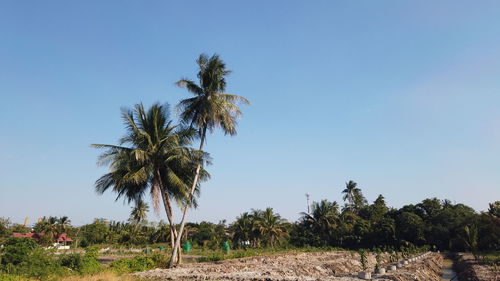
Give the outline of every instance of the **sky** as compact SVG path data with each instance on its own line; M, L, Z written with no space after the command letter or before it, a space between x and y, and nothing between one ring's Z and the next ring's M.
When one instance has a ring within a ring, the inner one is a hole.
M355 180L370 203L381 193L390 206L399 207L433 197L466 204L479 211L487 210L489 203L500 198L500 1L347 1L221 1L56 1L0 1L0 144L0 215L20 223L28 216L31 222L42 216L69 216L75 226L88 223L95 218L127 220L131 208L111 192L99 195L94 192L94 181L108 170L95 164L100 151L90 147L92 143L116 144L125 131L119 110L141 102L148 106L155 102L168 103L173 107L189 93L173 84L182 77L196 78L196 59L200 53L218 53L232 72L228 79L227 92L244 96L253 103L242 107L243 116L239 123L237 136L229 137L217 132L209 136L206 148L215 161L208 169L213 178L203 185L199 208L190 213L189 221L232 221L244 211L269 207L294 222L307 207L305 193L310 193L313 201L325 199L342 203L341 193L346 181ZM149 220L166 219L150 211Z

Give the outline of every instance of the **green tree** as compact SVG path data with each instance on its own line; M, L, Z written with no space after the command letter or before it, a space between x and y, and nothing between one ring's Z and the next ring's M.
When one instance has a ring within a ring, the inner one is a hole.
M30 238L12 238L14 237L8 239L5 243L3 248L1 251L1 264L6 265L8 264L17 265L27 260L28 254L32 252L37 246L36 242Z
M262 213L260 224L260 231L265 239L267 246L273 248L276 243L283 237L287 235L286 229L285 229L284 225L285 220L281 218L280 214L275 214L272 208L268 207Z
M68 229L71 225L71 220L66 216L62 216L57 219L57 222L59 234L67 232Z
M396 228L397 236L401 241L405 241L410 242L417 245L421 245L425 243L424 236L424 229L425 225L423 220L417 215L413 213L407 212L402 212L397 216L396 221Z
M140 200L136 201L135 206L132 208L130 216L130 220L135 224L139 224L144 221L147 217L147 212L149 211L149 207L143 200Z
M217 54L210 57L203 54L198 57L197 63L199 68L198 75L199 85L188 79L182 79L177 82L178 86L186 88L194 97L182 100L178 106L181 119L192 127L198 129L200 136L200 145L199 150L203 151L204 143L206 138L207 130L213 131L220 126L225 134L234 135L236 134L237 119L241 116L241 112L236 103L240 102L248 104L248 100L240 96L225 93L226 83L226 77L230 72ZM178 252L178 246L180 245L186 217L190 204L186 204L184 208L179 231L179 235L176 240L176 246L173 250L170 265L173 266ZM190 191L190 200L192 199L198 182L203 162L199 161L196 170Z
M93 144L94 147L107 149L99 158L98 164L109 165L111 171L97 180L95 186L96 191L101 194L110 189L117 193L117 199L123 197L129 202L141 200L146 193L150 193L155 211L159 212L160 200L162 199L171 231L171 243L173 247L176 235L171 201L174 200L188 206L195 206L195 202L192 197L188 198L189 189L193 184L194 190L193 195L198 190L199 184L192 179L196 169L200 180L206 180L209 176L205 170L196 167L196 164L205 161L207 156L189 147L194 136L194 130L186 129L172 125L169 115L168 105L153 104L147 111L142 104L137 104L133 110L127 108L121 113L126 126L126 135L120 140L119 145Z
M9 234L9 229L11 225L11 223L9 219L8 218L0 217L0 237L7 236L8 232Z
M249 213L245 212L239 216L236 220L230 227L230 229L233 234L233 244L239 247L246 247L251 240L252 233L253 229L252 224L252 219Z
M362 194L361 189L357 188L357 183L351 180L348 182L346 182L346 186L344 190L342 192L344 195L342 200L347 201L347 207L351 212L356 213L365 205L366 205L366 200Z
M496 218L500 218L500 201L496 201L492 203L489 203L489 207L488 212L489 214L496 217Z
M339 219L339 207L336 201L330 202L327 200L323 200L319 202L313 202L311 205L311 213L301 213L302 219L311 229L315 233L319 236L318 241L323 241L322 245L317 246L324 246L330 242L333 231L335 227L337 227Z

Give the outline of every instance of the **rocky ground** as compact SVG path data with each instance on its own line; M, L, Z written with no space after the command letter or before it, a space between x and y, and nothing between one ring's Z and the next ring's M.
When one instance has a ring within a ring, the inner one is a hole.
M356 277L361 268L358 254L351 252L337 252L303 253L280 254L228 260L217 262L208 262L193 264L187 264L171 269L159 269L133 274L142 278L151 278L161 280L219 280L252 281L260 280L273 281L287 281L291 280L298 281L327 280L345 281L360 280ZM381 275L373 275L373 280L393 280L402 281L411 280L440 281L440 272L442 257L438 254L430 254L424 259L411 263L396 271ZM372 272L376 261L374 255L369 255L368 260L369 267ZM389 255L382 255L383 263L387 263Z
M472 254L468 253L459 253L456 258L457 262L457 270L459 273L459 281L500 281L500 271L492 266L487 265L479 262L474 258Z

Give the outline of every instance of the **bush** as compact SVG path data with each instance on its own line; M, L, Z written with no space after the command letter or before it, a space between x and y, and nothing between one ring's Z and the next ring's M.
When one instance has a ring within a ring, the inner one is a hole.
M65 272L64 268L61 267L57 260L53 255L53 253L40 248L36 248L28 255L25 261L20 264L16 267L16 274L22 275L43 280L47 279L51 276L59 276L64 274Z
M98 249L94 247L89 247L86 251L86 252L82 258L79 270L78 271L82 274L94 274L102 270L102 266L98 260Z
M60 261L61 266L67 267L68 268L72 270L80 272L81 271L82 263L82 255L81 255L77 253L73 254L66 254L61 256Z
M119 274L131 273L139 271L143 271L155 268L156 264L153 257L147 256L137 256L133 258L125 258L113 261L110 266L113 270Z
M164 268L168 267L170 259L170 258L167 254L163 253L155 253L151 256L154 262L156 267L163 268Z
M81 254L67 254L62 256L59 261L60 265L66 267L83 275L88 274L94 274L100 272L103 268L98 259L98 252L96 248L92 248L87 249L86 253L82 256Z
M7 240L4 247L1 251L2 256L1 259L1 264L6 265L8 264L17 265L25 261L29 253L33 251L37 246L36 242L30 238L16 238L12 237Z

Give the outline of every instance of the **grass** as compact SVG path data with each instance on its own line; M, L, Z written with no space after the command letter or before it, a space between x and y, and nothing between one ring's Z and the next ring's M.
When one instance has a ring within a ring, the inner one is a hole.
M483 252L475 253L475 257L476 256L478 260L492 266L499 267L500 265L500 251L492 251L488 252Z
M232 250L226 253L221 250L213 250L195 249L186 255L195 255L202 256L198 260L198 262L215 261L230 259L250 257L265 255L294 253L311 252L336 251L341 251L345 249L326 247L327 248L306 247L304 248L274 249L269 248L257 249L240 249Z
M107 271L92 275L78 276L78 275L64 278L60 280L62 281L135 281L146 280L126 275L119 275L116 273L112 271Z

